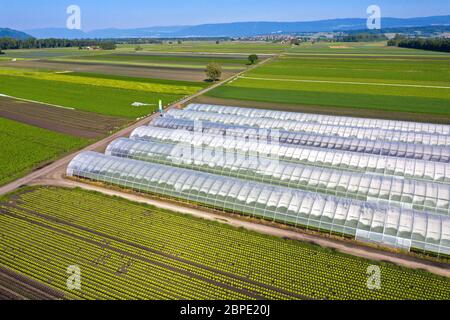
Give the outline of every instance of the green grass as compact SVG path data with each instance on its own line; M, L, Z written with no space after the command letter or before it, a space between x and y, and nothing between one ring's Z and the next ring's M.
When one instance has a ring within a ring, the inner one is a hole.
M419 59L412 58L404 59L391 59L387 57L380 59L355 58L333 57L305 57L283 56L273 63L267 64L248 73L247 76L252 77L262 77L288 79L310 79L325 80L374 82L428 85L443 85L450 86L449 70L450 68L450 58L443 60L436 60L431 57Z
M147 115L156 110L157 106L139 107L131 107L132 102L157 104L160 99L166 104L175 101L204 87L204 84L193 84L189 82L182 86L178 81L173 82L160 80L143 80L138 83L135 78L93 75L81 75L45 73L26 72L19 75L8 75L4 73L0 75L0 93L16 97L49 103L96 113L133 119ZM152 92L153 87L158 92ZM179 94L173 93L179 90Z
M0 217L3 241L0 245L0 264L65 292L69 298L108 299L248 299L256 298L277 299L449 299L448 279L435 276L425 272L406 269L383 263L379 264L382 274L382 290L367 290L367 268L376 263L349 256L308 244L271 237L188 216L86 191L41 187L17 192L10 197L9 206L0 205L4 213ZM69 292L66 288L66 270L69 265L79 265L82 273L82 290Z
M265 54L283 53L290 46L277 43L254 42L236 41L224 41L217 44L213 41L186 41L181 44L176 43L170 44L167 43L161 44L141 45L145 51L158 52L178 52L207 53L235 53L250 54L254 53ZM131 51L137 46L133 45L119 45L119 50L124 51Z
M361 109L371 109L406 112L438 114L446 115L450 114L450 88L429 88L425 86L450 87L449 71L450 67L450 58L420 57L405 57L401 59L392 59L387 56L380 57L314 56L301 56L285 55L245 74L249 79L243 78L216 89L207 94L212 97L278 103L338 107L349 107Z
M88 144L88 140L80 138L65 135L2 118L0 118L0 142L2 146L2 151L0 154L0 186L14 180L26 174L39 165L43 163L57 158L63 154Z
M403 55L412 56L416 55L419 56L428 56L432 55L439 56L449 56L449 53L402 48L386 46L386 42L371 42L341 43L332 43L320 42L312 44L310 43L303 43L299 46L293 46L287 49L287 53L298 54L315 54L338 55L387 55L394 56L398 55L405 56Z
M99 54L98 52L94 52L83 50L78 50L78 48L50 48L48 49L31 49L9 50L4 50L5 54L4 56L8 57L9 59L13 58L22 59L44 59L62 57L68 57L75 56L88 55Z

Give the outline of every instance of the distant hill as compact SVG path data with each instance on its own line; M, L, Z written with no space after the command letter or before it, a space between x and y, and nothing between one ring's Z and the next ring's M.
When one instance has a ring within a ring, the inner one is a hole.
M19 40L25 40L33 37L26 33L19 31L7 28L0 28L0 38L11 38Z
M80 30L70 30L66 28L46 28L42 29L26 30L24 32L30 34L34 37L38 39L58 38L59 39L78 39L89 38L88 34Z
M78 38L132 38L137 37L147 38L194 37L244 37L262 35L288 33L317 32L349 31L366 29L366 18L351 18L349 19L339 19L315 21L303 22L242 22L218 24L206 24L195 26L181 26L155 27L132 29L110 29L96 30L89 32L85 32L77 30L69 30L61 28L31 30L25 31L37 38L50 38L48 37L73 39ZM409 18L404 19L398 18L382 18L382 28L426 27L429 26L445 26L450 25L450 16L435 16L431 17Z
M86 32L79 30L71 30L64 28L49 28L29 30L25 31L39 39L50 38L84 39L88 38L95 39L125 38L154 37L154 38L161 37L170 37L175 33L188 27L181 27L173 26L171 27L155 27L132 29L117 29L113 28L109 29L103 29Z

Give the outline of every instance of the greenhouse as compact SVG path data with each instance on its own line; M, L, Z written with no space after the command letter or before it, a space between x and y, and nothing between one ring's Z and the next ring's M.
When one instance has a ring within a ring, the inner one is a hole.
M427 180L450 184L450 164L412 159L366 154L361 153L284 144L272 144L261 141L232 138L216 135L187 132L182 130L174 130L145 126L135 129L130 137L139 140L150 140L174 144L183 143L199 147L204 147L213 149L220 148L229 152L245 154L303 164L349 171L383 175L390 175L421 180Z
M446 215L450 215L450 185L396 178L389 176L381 176L308 166L238 154L226 154L218 152L208 152L204 150L187 148L177 145L165 144L157 142L148 142L122 138L114 141L107 148L105 154L107 155L132 159L195 170L209 173L255 181L353 199L396 206Z
M192 131L225 136L268 141L273 140L278 143L339 150L397 157L401 157L449 163L450 161L450 147L432 146L418 144L382 141L354 138L347 138L311 133L290 132L281 130L260 129L252 127L232 125L209 122L208 121L199 123L193 120L180 119L168 117L154 119L150 125L154 127Z
M420 133L416 133L392 130L387 130L376 128L347 127L339 125L330 125L302 122L291 120L283 120L263 118L253 118L242 116L203 112L172 109L167 112L166 116L175 118L202 121L207 121L226 124L247 126L264 129L283 130L304 133L317 133L329 136L337 137L387 141L394 142L404 142L434 146L450 146L450 135Z
M185 110L215 113L255 118L261 118L281 120L288 120L311 123L347 127L374 128L388 130L392 130L403 131L409 133L424 133L450 135L450 126L446 125L401 121L374 119L355 118L349 117L310 114L272 110L257 109L215 105L199 104L189 104Z
M92 152L83 152L75 157L68 166L67 175L108 183L136 190L179 199L211 207L296 226L300 226L315 230L326 231L334 234L343 235L366 241L425 252L431 252L441 255L450 255L450 217L426 213L398 207L374 204L316 193L307 192L295 189L270 185L200 172L139 161L109 156Z

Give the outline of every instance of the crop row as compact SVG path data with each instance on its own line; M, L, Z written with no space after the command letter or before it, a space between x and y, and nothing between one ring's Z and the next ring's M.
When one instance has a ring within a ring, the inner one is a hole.
M98 195L80 191L71 191L59 189L39 189L31 193L23 194L19 206L66 221L134 243L201 265L244 278L251 282L261 283L288 291L298 295L324 299L364 299L371 298L378 299L391 298L395 299L448 298L448 282L442 279L425 273L406 270L387 265L381 266L383 277L383 290L373 291L366 288L367 276L366 272L370 262L338 254L299 243L271 238L176 214L122 201L107 199Z

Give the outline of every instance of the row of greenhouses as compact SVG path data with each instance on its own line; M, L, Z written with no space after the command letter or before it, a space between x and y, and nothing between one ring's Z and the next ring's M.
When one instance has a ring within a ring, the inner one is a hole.
M275 160L233 153L231 154L217 152L213 153L187 146L121 138L114 141L107 148L105 154L113 156L145 161L152 163L157 163L248 180L283 186L342 197L411 208L418 210L450 215L450 185L407 179L402 179L390 176L369 175L362 173L308 166Z
M172 109L168 111L167 115L174 118L201 121L207 121L226 124L247 126L264 129L283 130L304 133L319 133L326 136L388 141L395 142L403 142L428 145L433 146L450 146L450 135L408 132L395 130L388 130L376 128L351 127L347 126L322 124L318 124L293 120L284 120L265 118L254 118L236 115Z
M447 146L438 146L419 144L352 138L346 138L335 136L329 136L316 133L305 133L264 129L251 128L242 126L219 124L211 122L203 122L199 123L192 120L187 120L168 117L154 119L150 126L171 129L178 129L195 132L254 140L270 141L271 143L275 143L314 147L355 152L406 158L450 163L450 148Z
M418 211L392 206L373 204L366 202L288 188L174 167L110 156L92 152L84 152L75 157L68 166L67 172L68 176L74 176L112 184L140 191L183 200L211 207L217 209L241 213L250 216L295 226L337 234L408 249L432 252L439 254L450 255L450 217L443 215L433 215Z
M131 138L137 140L149 140L175 144L191 144L198 148L218 149L234 153L248 154L260 157L275 159L314 166L318 166L367 173L371 173L404 177L450 183L450 163L445 163L367 154L361 153L291 145L285 144L273 144L263 141L229 138L225 136L160 128L156 127L144 126L136 129L131 133Z
M240 116L252 118L274 119L279 120L290 120L302 122L349 127L374 128L388 130L404 131L408 133L424 133L450 135L450 126L437 124L401 121L378 119L359 118L338 116L311 114L260 109L204 104L190 104L185 109L189 111L196 111Z
M289 225L405 249L450 256L450 146L446 145L450 135L445 126L379 120L359 119L277 112L215 106L191 105L188 111L174 110L133 131L129 138L120 138L110 143L104 154L84 151L71 161L67 169L68 176L114 185L139 192L177 200L217 210L236 213ZM347 126L341 130L334 131L336 126ZM230 117L243 120L229 122ZM284 126L293 123L297 126ZM309 129L301 131L300 127Z

